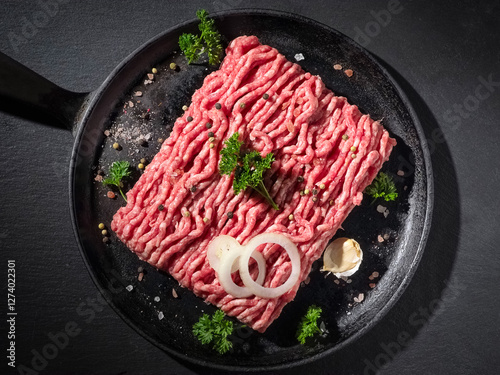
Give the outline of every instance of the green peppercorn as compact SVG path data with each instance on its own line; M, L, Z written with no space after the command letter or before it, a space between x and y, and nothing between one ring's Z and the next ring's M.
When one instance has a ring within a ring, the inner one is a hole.
M323 190L324 189L326 188L326 185L323 183L319 185L319 188Z
M98 228L102 230L105 229L105 224L104 223L100 223L98 226Z
M345 141L349 139L349 136L346 134L345 133L342 137L343 140Z
M357 150L358 149L354 146L353 145L350 149L351 152L356 152Z
M209 222L209 218L205 217L204 216L203 221L204 223L208 223Z
M312 201L315 202L317 202L318 198L314 196L313 198L312 196Z
M175 70L177 67L176 63L172 62L173 63L170 63L169 67L171 68L169 69Z
M240 102L240 108L243 109L244 109L246 105L243 101L241 104Z

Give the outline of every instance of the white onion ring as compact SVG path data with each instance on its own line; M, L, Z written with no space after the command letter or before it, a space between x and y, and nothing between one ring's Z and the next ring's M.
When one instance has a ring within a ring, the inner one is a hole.
M223 258L225 254L231 252L233 249L237 251L241 246L236 239L230 236L226 235L219 235L210 242L207 248L207 256L210 266L216 271L218 270L221 259Z
M301 266L300 263L300 257L297 246L288 238L281 234L275 233L263 233L256 236L249 241L240 257L239 262L240 265L239 270L241 278L244 284L250 291L252 293L259 297L268 299L272 298L276 298L282 295L292 288L299 279ZM260 285L251 278L248 265L249 259L257 247L266 243L273 243L282 246L288 254L290 258L292 266L291 274L285 283L278 287L274 288L267 288Z
M238 298L250 297L253 293L246 288L237 285L232 281L231 273L237 271L239 267L239 262L235 262L245 248L239 244L237 240L230 236L226 235L220 235L210 242L207 249L207 258L211 267L216 271L220 283L226 292ZM263 256L259 251L254 251L251 255L257 262L259 273L256 282L261 285L265 278L266 264Z
M231 276L231 268L235 260L239 257L241 257L241 252L245 250L245 248L239 245L241 251L234 251L227 253L221 258L218 271L216 270L219 282L226 292L237 298L243 298L251 296L254 294L248 287L244 286L242 287L235 284ZM265 272L266 264L263 255L259 252L254 251L251 255L257 262L259 271L257 281L253 281L250 275L249 276L252 281L258 285L263 283L265 276ZM247 271L248 269L248 262L250 257L249 255L247 262Z

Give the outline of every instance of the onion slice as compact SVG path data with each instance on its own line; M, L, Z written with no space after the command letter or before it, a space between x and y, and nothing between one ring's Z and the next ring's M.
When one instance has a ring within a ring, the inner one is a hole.
M300 258L297 246L288 238L282 234L274 233L262 233L251 239L247 244L243 252L239 257L239 270L241 278L244 284L249 290L253 294L259 297L269 299L279 297L291 289L297 282L299 278L301 269ZM282 246L288 254L290 258L292 266L291 274L285 283L278 287L272 288L263 287L254 281L250 275L248 264L250 258L257 247L266 243L273 243Z
M237 251L232 251L225 254L220 261L218 270L216 270L218 279L221 285L227 293L237 298L243 298L251 296L254 294L249 288L245 286L241 287L234 283L231 276L231 269L233 264L238 257L241 257L241 252ZM264 283L266 264L262 253L254 251L251 256L257 261L259 272L256 283L249 274L250 280L258 285ZM248 262L250 257L248 257L246 270L248 270ZM243 250L245 248L239 245L237 245Z
M207 258L211 267L215 270L219 281L224 290L235 297L240 298L248 297L254 294L247 288L236 285L232 280L231 273L236 272L239 267L239 262L236 262L245 248L239 244L237 240L230 236L226 235L220 235L210 242L207 249ZM251 255L257 262L259 272L256 282L261 285L265 279L266 269L266 263L262 254L255 250Z
M207 257L210 265L217 273L221 259L228 253L232 251L241 252L241 246L236 239L228 235L219 235L210 242L207 249Z

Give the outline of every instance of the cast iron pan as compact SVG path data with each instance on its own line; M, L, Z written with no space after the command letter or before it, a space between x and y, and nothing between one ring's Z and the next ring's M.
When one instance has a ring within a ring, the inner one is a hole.
M305 70L321 76L327 87L382 122L399 142L384 170L394 176L399 193L398 201L384 204L390 212L386 219L368 197L353 211L337 235L355 238L364 250L365 258L359 271L348 281L335 282L335 277L318 272L320 264L315 264L308 284L300 288L295 300L287 305L280 316L263 335L246 328L237 329L233 337L234 351L220 356L208 346L202 346L192 335L191 328L203 312L213 313L214 308L180 287L172 277L142 262L112 235L110 244L104 244L97 223L110 223L113 214L124 202L119 195L114 201L106 197L107 188L94 180L98 169L107 172L112 161L128 159L134 167L134 174L125 188L130 188L141 172L135 168L141 158L151 160L161 146L157 139L167 137L176 118L182 114L182 106L189 103L191 95L202 83L204 77L214 69L203 63L188 66L178 49L178 36L184 32L197 32L197 21L186 22L165 32L138 49L113 71L101 87L92 93L80 94L67 92L3 55L1 56L0 93L3 99L31 104L35 111L42 109L54 115L74 133L76 138L70 165L71 210L76 234L84 260L95 283L117 313L143 336L168 353L203 366L242 370L256 370L284 368L309 362L336 351L354 341L382 318L400 296L414 273L423 251L430 223L432 207L432 177L430 160L422 130L408 100L388 73L364 50L344 35L319 23L299 16L269 11L248 10L213 14L226 43L237 36L254 34L261 42L275 47L291 61L298 52L306 58L299 63ZM323 323L329 334L310 341L306 346L298 345L294 336L300 318L312 303L323 307ZM335 62L354 71L352 78L332 68ZM152 66L159 70L151 84L145 84ZM143 282L138 282L138 266L145 270ZM112 148L114 141L122 146L121 152ZM179 68L176 72L168 67L174 61ZM378 235L387 236L383 243L378 242ZM370 280L374 270L381 276ZM173 287L179 297L173 298ZM140 90L143 96L133 96ZM396 175L402 169L404 176Z

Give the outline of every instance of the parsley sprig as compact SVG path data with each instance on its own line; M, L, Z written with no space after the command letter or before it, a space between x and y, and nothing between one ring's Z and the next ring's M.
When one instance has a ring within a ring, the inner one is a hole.
M366 193L374 198L374 202L378 198L382 198L386 201L394 201L398 196L397 190L393 180L390 176L383 172L380 172L373 182L365 189L365 193Z
M225 143L226 147L221 150L221 159L219 165L219 170L222 175L229 175L234 171L233 189L235 194L239 194L240 192L248 187L252 188L262 195L274 209L278 210L279 208L270 196L268 191L263 183L263 174L266 170L271 168L271 164L275 159L272 153L267 154L263 159L258 151L243 152L242 149L243 142L238 141L239 133L235 132Z
M125 161L117 161L112 163L109 173L109 177L103 180L102 183L105 185L112 185L116 186L121 194L125 201L127 201L126 197L122 190L123 184L121 180L125 177L130 176L131 172L129 168L130 168L129 162Z
M197 61L205 51L207 52L209 59L209 64L214 65L219 64L222 53L221 34L215 29L215 20L208 18L208 12L202 8L195 13L200 21L199 28L201 35L199 36L189 33L182 34L179 38L179 45L188 60L189 65L190 64Z
M231 349L233 345L231 341L228 340L228 336L232 334L233 330L233 323L230 321L225 319L225 313L218 309L211 317L207 314L203 314L200 318L198 322L193 325L193 334L199 339L202 344L208 344L213 343L213 348L221 354L225 353Z
M317 333L322 333L318 325L318 320L321 316L322 310L321 308L314 305L311 305L308 309L307 313L302 319L297 331L297 339L301 344L305 344L307 338L313 336Z

